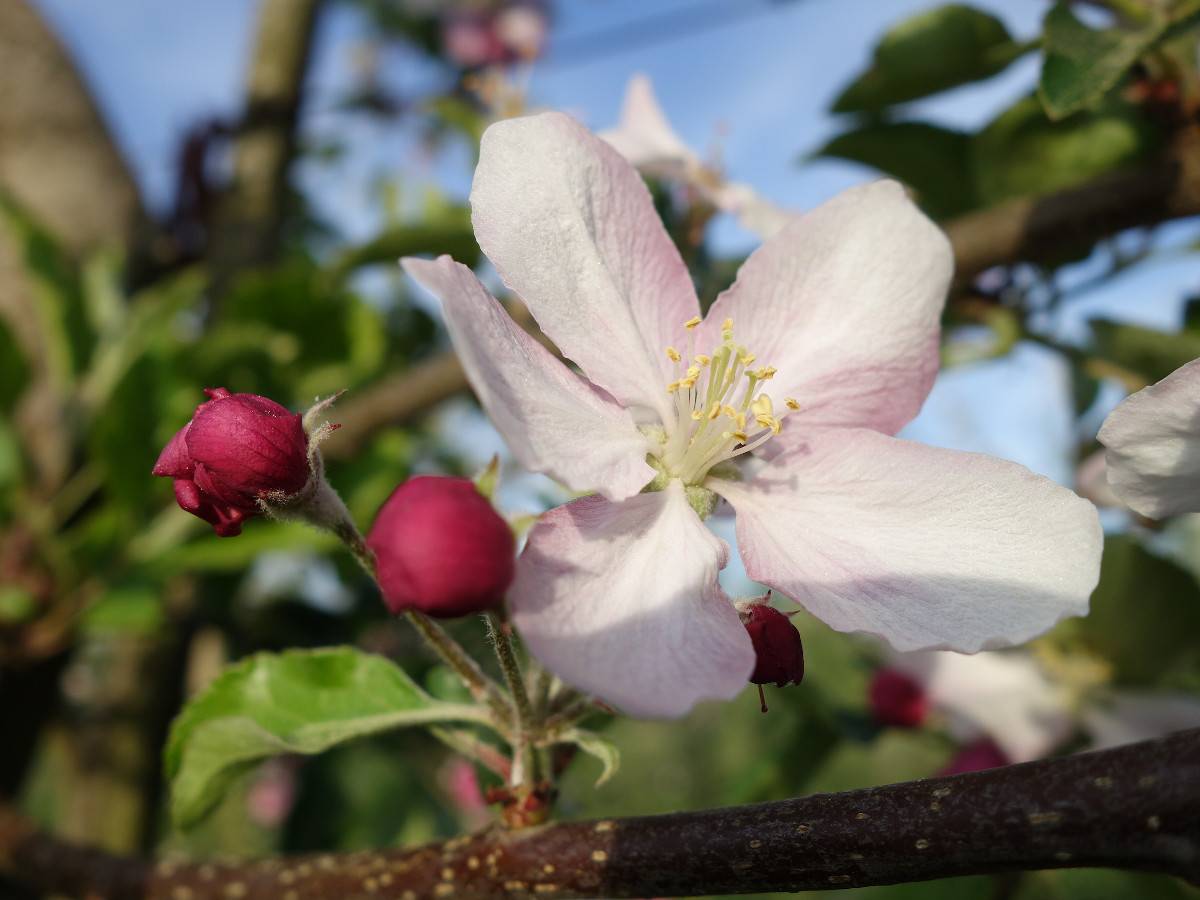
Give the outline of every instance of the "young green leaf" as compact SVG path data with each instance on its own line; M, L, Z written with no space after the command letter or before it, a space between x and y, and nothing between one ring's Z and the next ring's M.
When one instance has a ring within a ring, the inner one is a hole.
M1038 93L1048 115L1055 121L1080 110L1094 108L1118 83L1134 63L1163 36L1169 24L1166 19L1157 19L1137 29L1112 28L1101 30L1092 29L1079 20L1071 10L1069 4L1060 0L1047 13L1044 24L1045 55Z
M1032 46L1015 42L1004 24L996 17L962 4L949 4L916 15L892 27L876 46L871 67L844 90L833 104L833 112L877 112L889 106L922 97L964 84L988 78L1002 70Z
M164 755L165 771L171 786L171 815L177 826L185 827L201 819L218 801L230 782L256 760L282 753L316 754L346 740L399 727L450 721L488 722L487 713L478 707L440 702L427 695L398 667L386 659L346 647L255 655L230 668L185 708L172 727Z
M603 785L617 772L620 762L620 754L616 746L596 733L582 729L570 729L557 736L556 742L575 744L579 749L601 761L603 768L600 776L596 782L596 787Z
M839 158L868 165L902 181L915 191L918 203L935 219L943 219L968 211L977 205L976 193L971 180L970 158L972 143L972 135L922 122L881 122L867 124L836 136L813 156Z

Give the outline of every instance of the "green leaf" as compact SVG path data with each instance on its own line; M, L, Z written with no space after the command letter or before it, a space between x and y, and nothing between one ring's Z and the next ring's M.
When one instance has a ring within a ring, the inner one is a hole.
M972 137L964 133L921 122L881 123L867 124L837 136L813 155L821 157L832 157L865 164L894 177L910 186L915 192L919 203L933 218L942 219L968 211L977 206L970 162Z
M1078 114L1062 122L1050 122L1035 98L1028 96L1001 114L977 135L973 151L974 182L982 204L989 205L1011 198L1055 192L1091 180L1103 173L1136 162L1158 147L1161 135L1131 108L1118 106Z
M27 620L37 613L38 607L37 601L28 591L15 586L0 586L0 625L9 625L18 624Z
M199 820L216 804L231 780L253 763L267 756L285 753L315 754L350 739L399 727L449 721L489 722L486 713L478 707L440 702L426 695L400 668L384 658L346 647L253 656L230 668L189 704L174 722L164 755L165 771L171 785L171 811L174 822L183 828Z
M1014 41L1002 22L996 17L963 4L949 4L919 14L891 28L876 46L871 67L841 92L833 106L833 112L877 112L889 106L922 97L964 84L985 79L1001 71L1031 47Z
M1059 0L1046 15L1044 25L1045 54L1038 93L1048 115L1056 121L1078 111L1096 107L1111 89L1115 87L1134 63L1162 37L1170 22L1160 18L1138 29L1115 28L1098 30L1088 27L1075 16L1068 3Z
M464 207L454 216L443 216L447 220L421 224L403 224L392 226L364 244L348 249L332 266L330 276L335 282L346 277L359 268L380 263L394 266L401 256L424 254L448 254L469 267L474 267L481 255L470 225L469 214Z
M29 368L18 342L5 322L0 319L0 412L10 415L28 382Z
M1089 322L1094 338L1095 355L1142 376L1147 383L1159 381L1184 364L1200 356L1200 334L1195 332L1169 333L1141 326L1094 318Z
M9 193L0 190L0 224L4 225L17 245L18 253L35 293L35 311L45 344L49 368L65 383L70 383L76 373L83 369L91 352L94 336L90 330L79 273L52 233L47 229Z
M1150 553L1128 535L1106 538L1102 561L1100 582L1091 599L1089 616L1077 622L1077 634L1089 649L1112 664L1117 684L1141 686L1171 684L1170 679L1182 678L1200 662L1200 648L1196 646L1195 635L1200 632L1200 605L1197 601L1197 582L1191 574L1169 560Z
M620 754L617 746L596 733L581 729L571 729L556 736L556 743L573 743L582 751L601 761L603 768L600 776L594 786L599 787L608 781L618 771L620 763Z

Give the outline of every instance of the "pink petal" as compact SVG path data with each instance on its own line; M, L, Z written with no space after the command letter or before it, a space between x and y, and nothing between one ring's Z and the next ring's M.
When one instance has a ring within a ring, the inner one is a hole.
M598 136L616 149L626 160L639 169L673 177L685 177L688 170L702 165L700 161L674 131L655 97L651 82L645 75L635 74L628 83L622 106L619 124L616 128L600 132Z
M663 419L674 414L665 387L674 371L663 350L682 341L682 323L698 314L698 303L688 272L656 213L649 192L635 170L618 153L571 118L554 112L495 123L484 133L471 196L474 230L480 245L507 284L525 301L544 332L594 382L627 406L636 405L656 410Z
M943 648L969 652L1027 641L1067 616L1086 614L1088 598L1098 579L1102 536L1096 509L1070 491L1015 464L982 455L932 448L862 429L831 429L810 434L808 440L776 458L746 485L709 478L707 485L731 502L736 510L739 548L751 577L792 597L836 630L875 633L900 650Z
M1106 459L1109 484L1121 499L1136 511L1151 518L1162 518L1179 513L1200 511L1200 359L1183 366L1159 382L1128 397L1109 416L1099 431L1099 440L1107 448Z
M645 461L650 445L628 412L606 398L568 369L515 323L468 268L443 255L435 262L406 257L401 263L413 278L442 300L445 319L457 352L475 392L515 456L525 468L547 474L576 491L598 489L611 499L622 499L637 493L655 474Z
M1200 727L1200 700L1194 694L1141 690L1117 690L1103 704L1095 703L1083 714L1084 726L1093 739L1090 749L1101 749L1156 738L1180 730Z
M801 406L784 427L784 440L812 425L863 426L893 434L916 415L937 373L939 322L952 270L952 255L946 236L911 203L898 183L883 181L850 189L807 214L800 215L755 251L743 266L734 285L717 299L700 331L700 346L716 345L724 318L733 318L735 340L757 356L756 365L776 366L778 373L766 390L778 400L793 396Z
M191 423L189 422L179 429L164 448L160 454L152 470L152 475L179 478L190 478L194 469L194 464L188 452L186 441L187 434Z
M637 717L680 717L701 699L730 699L744 688L756 662L751 640L716 579L728 559L725 545L708 531L686 501L683 487L675 480L665 491L641 494L617 504L592 495L546 513L530 534L509 599L513 621L533 655L563 680Z

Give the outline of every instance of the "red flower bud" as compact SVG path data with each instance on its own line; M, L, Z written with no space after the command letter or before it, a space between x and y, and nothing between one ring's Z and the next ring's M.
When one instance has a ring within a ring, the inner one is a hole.
M378 581L389 609L394 613L414 609L435 617L448 618L480 612L499 606L514 575L515 542L510 528L468 479L420 475L398 486L381 508L366 541L376 557Z
M268 398L251 394L232 394L224 388L205 389L210 400L199 405L191 421L176 433L160 455L152 474L173 478L176 498L181 508L211 523L219 536L234 536L240 533L243 520L261 514L260 500L273 496L292 496L301 492L309 482L308 440L301 417Z
M743 611L743 621L751 639L756 655L756 666L749 679L751 683L759 685L774 683L779 687L801 683L804 673L804 656L802 642L799 632L786 615L771 607L761 603L755 603Z
M869 705L873 716L877 722L883 725L912 728L920 726L928 714L929 703L924 688L912 677L896 669L884 668L876 672L868 688Z
M1011 762L997 744L991 738L982 738L960 748L956 754L938 774L938 776L953 775L999 767L1007 765Z

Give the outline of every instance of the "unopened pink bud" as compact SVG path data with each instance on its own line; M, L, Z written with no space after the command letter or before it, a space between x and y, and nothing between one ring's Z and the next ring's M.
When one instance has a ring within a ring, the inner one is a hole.
M780 687L801 682L804 674L804 656L802 642L799 632L786 615L767 605L756 603L747 607L743 613L743 621L751 639L756 655L756 666L749 679L751 683L760 685L773 683Z
M191 421L174 436L159 456L152 474L174 478L176 500L183 509L211 523L219 536L239 535L244 520L261 513L260 501L270 497L290 497L303 491L310 477L307 436L300 417L269 398L251 394L232 394L224 388L205 389L210 400L199 405Z
M940 776L953 775L1005 766L1011 761L991 738L982 738L960 748L956 754L938 774Z
M868 697L872 715L879 724L891 726L913 728L920 726L928 715L929 703L925 690L914 678L896 669L884 668L876 672L868 688Z
M419 475L399 486L383 505L366 540L376 557L378 579L385 601L393 614L414 609L434 617L449 618L498 608L514 575L515 542L511 530L469 479Z

